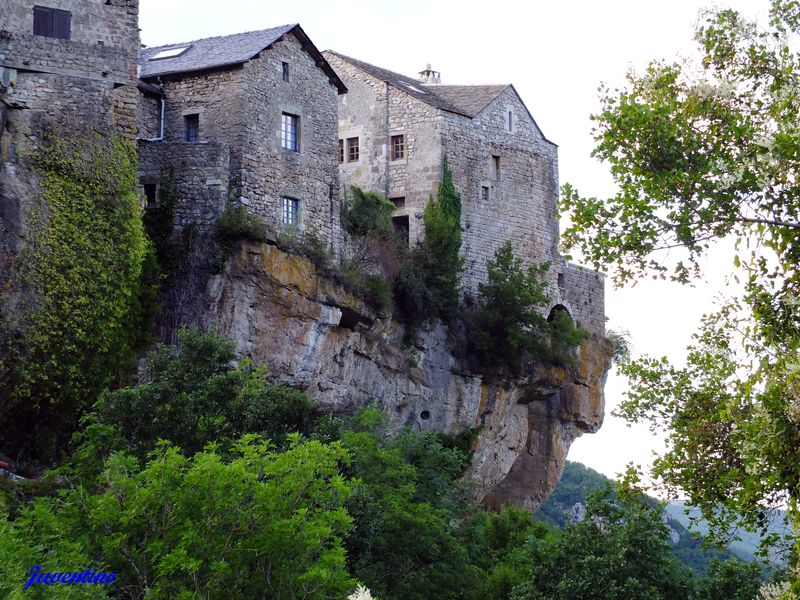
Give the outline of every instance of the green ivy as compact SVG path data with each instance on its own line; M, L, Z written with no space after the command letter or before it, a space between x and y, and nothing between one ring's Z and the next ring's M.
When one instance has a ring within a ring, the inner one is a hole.
M142 224L136 180L138 160L134 144L117 138L103 138L98 134L95 138L49 139L31 159L34 172L40 177L41 193L31 210L28 224L31 235L22 256L20 277L25 287L22 297L27 304L15 308L17 321L10 326L8 298L2 297L5 329L0 334L0 449L37 458L50 458L77 422L81 410L131 362L134 339L141 326L140 277L149 246Z

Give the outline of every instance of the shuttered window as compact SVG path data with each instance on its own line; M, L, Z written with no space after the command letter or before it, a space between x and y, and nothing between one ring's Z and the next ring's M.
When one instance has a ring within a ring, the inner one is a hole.
M34 24L33 33L36 35L60 39L70 39L71 35L71 12L48 7L34 6Z

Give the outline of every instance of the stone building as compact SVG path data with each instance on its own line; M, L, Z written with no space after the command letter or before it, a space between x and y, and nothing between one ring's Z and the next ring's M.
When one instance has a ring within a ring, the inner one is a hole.
M0 4L0 251L5 259L0 262L0 284L8 274L4 270L18 254L26 236L26 216L31 200L39 195L36 182L26 161L47 132L80 137L96 133L105 136L115 132L130 138L135 136L137 55L139 49L138 0L41 0L41 5L25 0L3 0Z
M176 225L179 229L189 224L205 226L214 224L228 201L243 205L263 219L273 237L284 226L310 230L330 241L337 239L339 227L339 180L336 160L337 96L347 89L298 24L269 29L144 49L140 54L139 72L141 97L138 121L140 136L140 179L149 202L156 202L167 178L177 201Z
M558 253L559 230L556 203L558 192L558 170L557 147L544 136L513 85L442 85L440 75L429 66L414 79L328 50L324 54L349 89L339 100L339 137L338 158L343 189L352 185L382 193L396 205L395 227L406 232L412 245L423 235L422 213L431 195L436 194L446 156L462 198L463 251L465 258L464 286L467 293L475 293L478 283L486 278L486 263L505 240L511 240L516 253L530 264L550 261L549 284L552 305L566 308L579 323L593 332L604 332L603 278L601 274L567 263Z

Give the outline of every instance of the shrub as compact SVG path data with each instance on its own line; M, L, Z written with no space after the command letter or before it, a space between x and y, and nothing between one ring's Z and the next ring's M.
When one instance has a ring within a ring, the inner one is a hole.
M342 205L341 212L341 222L343 230L351 236L356 237L363 237L377 233L392 234L392 228L391 217L395 209L395 205L374 192L368 192L353 186Z
M481 303L474 343L478 353L489 364L505 363L514 370L520 369L522 356L528 354L539 360L563 364L573 362L569 352L585 338L586 333L576 328L567 311L556 311L550 323L541 312L548 304L544 275L549 267L545 264L523 268L522 260L514 254L512 244L506 241L496 252L494 260L487 262L487 282L479 284L479 294Z
M252 214L243 206L236 206L229 204L225 209L216 224L215 232L218 239L223 245L231 245L236 242L242 240L247 240L261 242L266 241L266 230L263 224L258 217Z

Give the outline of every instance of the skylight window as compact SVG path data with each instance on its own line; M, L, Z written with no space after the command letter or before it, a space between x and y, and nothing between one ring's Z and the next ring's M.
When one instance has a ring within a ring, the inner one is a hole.
M406 82L401 81L400 84L410 89L411 90L421 94L426 94L426 92Z
M162 50L157 53L148 59L150 61L163 59L174 58L179 56L186 52L191 46L182 46L180 47L170 48Z

